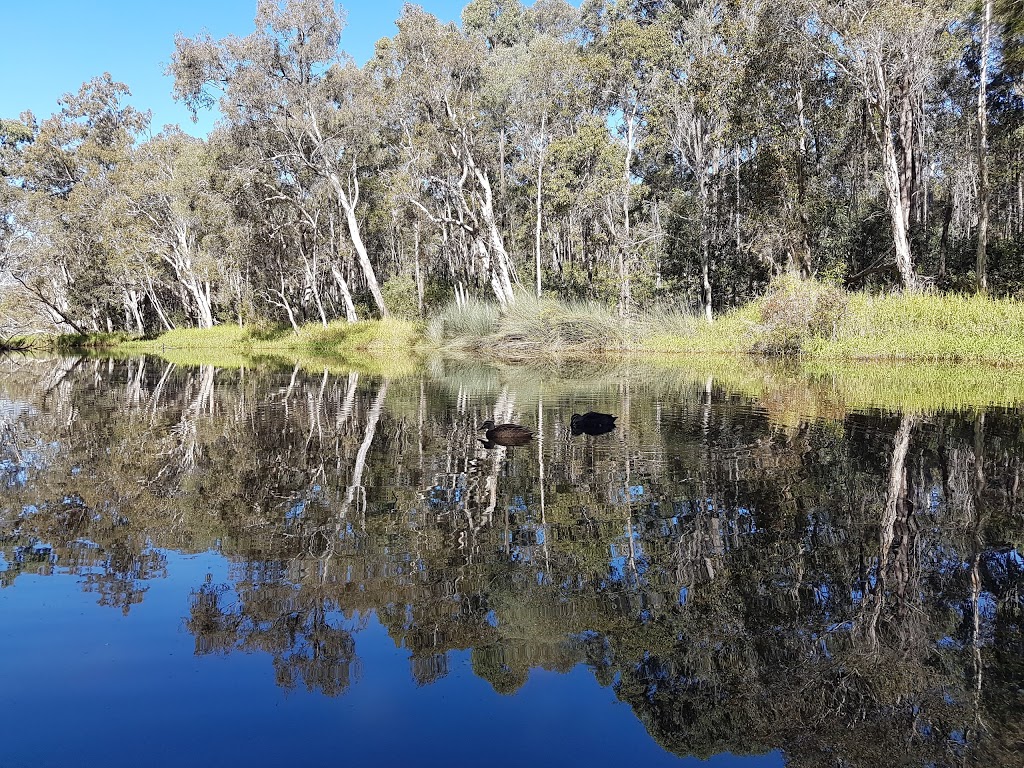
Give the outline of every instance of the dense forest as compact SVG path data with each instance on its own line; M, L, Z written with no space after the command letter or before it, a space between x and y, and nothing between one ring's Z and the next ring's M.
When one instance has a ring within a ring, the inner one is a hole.
M373 58L360 67L340 48L345 13L330 0L258 0L254 32L244 38L178 37L168 71L175 95L196 111L218 106L222 117L206 139L193 138L173 125L157 130L123 85L102 74L63 98L53 116L5 116L0 125L0 334L46 329L155 331L228 323L300 323L388 316L419 318L441 306L479 296L506 306L524 292L603 302L625 316L656 305L713 315L760 294L775 274L788 273L832 279L852 287L986 291L1014 296L1024 288L1024 9L1020 0L779 0L587 0L578 8L562 0L472 0L463 11L461 26L445 24L412 4L404 8L394 37L379 40Z

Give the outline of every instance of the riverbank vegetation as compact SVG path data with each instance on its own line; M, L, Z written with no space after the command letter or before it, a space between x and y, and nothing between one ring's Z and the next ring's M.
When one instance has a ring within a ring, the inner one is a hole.
M302 336L315 323L330 337L337 322L395 318L422 321L443 341L502 334L504 347L570 344L583 350L636 344L637 335L658 348L738 349L750 342L748 308L782 273L823 279L882 298L851 297L839 322L796 333L781 319L761 342L763 354L815 351L822 339L853 356L890 353L878 339L910 328L933 308L989 312L965 299L887 299L892 289L1018 296L1024 258L1024 102L1024 22L1015 3L989 0L970 6L940 2L667 3L586 1L580 9L562 0L471 0L456 27L408 5L371 60L358 67L341 49L343 14L330 0L259 3L254 32L245 37L177 39L169 70L176 95L196 111L218 105L223 118L206 138L194 138L172 126L153 136L147 115L108 74L89 80L49 117L6 115L0 129L0 317L40 331L156 333L227 325L286 325ZM897 350L899 357L935 340L935 357L989 359L1015 351L916 334ZM664 335L635 326L663 306ZM717 322L678 334L678 313ZM999 303L978 323L1000 332ZM542 310L517 308L524 293L540 298ZM853 327L892 313L883 328Z
M710 325L698 316L676 311L635 312L624 319L603 304L521 296L512 306L474 300L448 306L425 324L394 319L304 325L295 330L285 325L223 325L210 329L177 329L147 339L123 333L60 336L48 342L57 351L102 351L132 354L149 353L214 364L210 355L225 353L241 357L280 355L313 359L438 353L496 360L556 359L565 356L654 354L686 356L685 365L693 365L693 357L712 355L750 355L830 361L859 360L974 362L1006 366L1024 364L1024 301L957 294L884 294L848 293L835 285L793 278L777 280L764 296L728 312Z

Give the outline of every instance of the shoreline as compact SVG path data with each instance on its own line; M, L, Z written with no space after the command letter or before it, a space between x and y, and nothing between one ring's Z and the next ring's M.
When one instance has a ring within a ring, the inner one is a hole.
M221 324L210 329L178 328L149 338L124 332L35 337L36 347L57 352L172 355L178 357L263 356L273 354L319 358L445 355L498 363L598 358L702 358L713 356L754 361L928 363L974 364L998 368L1024 367L1024 301L965 295L847 293L823 282L780 280L770 294L721 315L712 324L689 314L665 312L623 318L601 305L524 297L505 310L479 301L444 309L428 320L387 319L302 325L297 331L287 326Z

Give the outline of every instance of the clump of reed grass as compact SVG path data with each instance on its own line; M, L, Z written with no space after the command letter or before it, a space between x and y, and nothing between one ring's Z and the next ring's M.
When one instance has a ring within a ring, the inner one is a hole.
M498 305L471 298L462 304L450 303L428 322L426 332L426 339L436 346L484 338L496 332L499 322L500 311Z
M552 299L521 296L503 311L497 333L492 336L491 343L513 355L542 352L555 354L568 352L589 353L628 349L634 337L633 328L606 305L595 302L564 302Z
M500 308L496 305L478 301L467 302L461 306L450 305L428 324L427 340L436 346L470 352L482 352L491 357L518 358L572 354L589 354L633 348L639 331L637 324L623 319L606 305L595 302L566 302L551 298L519 294L513 304Z

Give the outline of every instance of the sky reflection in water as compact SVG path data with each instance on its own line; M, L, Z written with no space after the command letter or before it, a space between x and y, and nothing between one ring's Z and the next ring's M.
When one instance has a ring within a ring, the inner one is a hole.
M153 360L114 362L23 361L0 383L0 585L0 647L4 683L0 697L9 734L2 765L177 765L201 755L201 762L460 765L687 764L710 756L712 765L809 765L840 757L851 765L998 764L1008 761L1019 739L1021 677L1019 515L1020 416L1011 412L937 414L848 412L826 420L771 418L761 404L713 385L613 375L545 385L533 375L483 368L437 369L391 381L364 375L173 368ZM487 450L476 429L486 418L524 422L539 434L529 445ZM619 414L617 430L597 437L570 435L569 416L590 409Z

